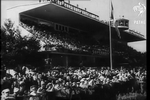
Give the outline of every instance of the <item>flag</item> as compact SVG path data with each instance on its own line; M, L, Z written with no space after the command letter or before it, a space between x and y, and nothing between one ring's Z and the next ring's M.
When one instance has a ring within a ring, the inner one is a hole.
M110 19L113 20L114 20L113 11L114 13L113 5L111 1L111 12Z
M110 20L114 20L114 13L113 15L114 11L114 10L112 2L111 3L111 11ZM115 22L115 27L119 38L121 39L120 31L119 31L118 27L119 23L117 22Z
M121 39L121 37L120 32L118 28L119 22L117 20L115 23L115 28L117 32L119 38Z

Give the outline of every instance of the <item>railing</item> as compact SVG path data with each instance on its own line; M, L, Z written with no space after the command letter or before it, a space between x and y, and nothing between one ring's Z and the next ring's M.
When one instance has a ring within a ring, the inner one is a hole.
M99 16L95 14L92 13L80 8L70 4L66 2L57 0L58 1L52 0L51 2L64 7L66 8L74 11L84 15L94 19L99 20Z
M133 30L129 29L128 32L129 32L136 35L141 36L139 37L143 37L145 36L141 34L137 32L136 32Z

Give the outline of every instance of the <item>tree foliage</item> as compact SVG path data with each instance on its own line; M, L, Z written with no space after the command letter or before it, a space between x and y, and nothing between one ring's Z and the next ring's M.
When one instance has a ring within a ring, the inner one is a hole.
M18 65L26 63L25 60L26 55L30 55L30 54L38 52L38 51L40 48L39 40L38 40L33 36L30 37L26 36L21 36L21 32L20 32L19 28L15 28L14 23L12 23L12 21L8 19L1 28L1 62L2 66L10 67L14 67Z

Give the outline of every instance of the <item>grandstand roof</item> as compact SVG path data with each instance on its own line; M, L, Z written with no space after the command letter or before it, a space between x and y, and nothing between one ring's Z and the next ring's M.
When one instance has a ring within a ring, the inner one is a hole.
M87 31L92 35L96 35L99 34L99 36L104 36L108 37L109 30L108 25L107 23L97 20L99 19L93 18L91 17L73 10L74 9L70 9L64 6L62 6L58 4L52 3L48 3L48 4L35 8L21 12L20 14L22 14L30 16L36 18L41 19L52 22L61 24L75 28L82 30ZM121 39L119 39L116 31L114 27L112 27L112 38L120 41L129 42L145 40L145 38L136 34L136 31L134 34L130 32L126 31L120 30L121 35Z

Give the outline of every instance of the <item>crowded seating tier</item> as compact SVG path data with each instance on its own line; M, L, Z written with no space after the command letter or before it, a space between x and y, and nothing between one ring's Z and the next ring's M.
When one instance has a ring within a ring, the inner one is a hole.
M95 42L94 40L89 38L88 39L87 35L85 39L84 36L85 38L84 34L72 33L71 34L69 33L53 31L49 26L42 24L38 24L34 22L26 20L21 22L20 21L20 25L28 31L30 32L39 39L44 42L44 44L43 48L45 48L45 50L52 51L57 51L64 52L73 53L95 55L108 55L109 53L109 44L99 43ZM113 46L113 53L116 55L125 55L130 51L135 52L133 49L132 51L130 46L129 48L127 45L120 44L116 42L114 42L112 43L116 45ZM81 37L83 38L78 38ZM119 49L118 47L119 45Z

